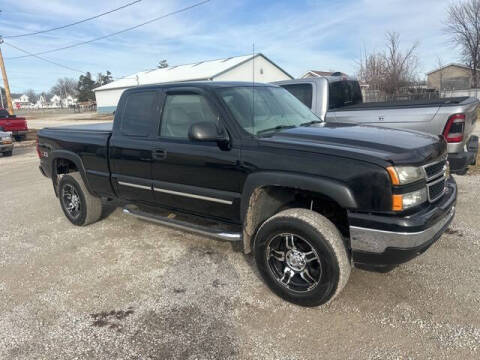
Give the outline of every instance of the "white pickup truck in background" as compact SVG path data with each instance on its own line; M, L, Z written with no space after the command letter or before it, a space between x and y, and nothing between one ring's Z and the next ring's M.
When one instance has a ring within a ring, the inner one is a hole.
M457 97L428 100L401 101L391 102L376 102L364 103L358 81L354 78L343 76L320 76L322 77L288 80L274 83L289 91L313 111L318 117L327 122L358 123L394 128L415 130L445 137L448 143L448 158L452 173L465 174L469 165L475 165L478 149L478 137L472 134L476 123L479 104L478 99L470 97Z

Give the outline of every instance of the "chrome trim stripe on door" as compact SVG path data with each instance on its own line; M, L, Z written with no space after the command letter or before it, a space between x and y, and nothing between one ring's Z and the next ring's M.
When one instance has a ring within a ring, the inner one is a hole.
M152 188L151 186L147 186L136 184L120 181L118 181L119 186L120 185L132 187L143 189L150 190L152 190Z
M181 192L170 190L154 187L153 190L159 192L175 195L193 198L203 200L215 202L225 204L231 205L234 201L220 199L206 196L196 195L194 194Z

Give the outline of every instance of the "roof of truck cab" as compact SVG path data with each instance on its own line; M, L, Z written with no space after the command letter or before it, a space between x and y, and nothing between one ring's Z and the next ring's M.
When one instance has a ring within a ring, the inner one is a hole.
M193 81L189 82L185 82L167 83L161 84L147 85L137 86L124 91L127 92L135 91L139 89L148 89L171 88L187 87L208 88L216 88L239 87L276 87L278 86L273 84L267 83L257 83L237 81Z

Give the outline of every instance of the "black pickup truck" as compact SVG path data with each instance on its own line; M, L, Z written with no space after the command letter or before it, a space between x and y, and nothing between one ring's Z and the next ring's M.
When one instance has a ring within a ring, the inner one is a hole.
M124 212L139 218L241 244L245 253L253 252L260 274L271 289L286 300L305 306L320 305L333 299L347 283L352 265L384 272L422 253L442 235L454 216L457 190L454 179L449 176L446 143L443 137L408 131L360 125L323 122L287 91L274 85L228 82L194 82L138 87L126 90L120 99L113 123L41 129L38 134L38 150L41 172L53 180L54 191L67 218L75 225L86 225L101 219L103 203L111 200L124 207Z

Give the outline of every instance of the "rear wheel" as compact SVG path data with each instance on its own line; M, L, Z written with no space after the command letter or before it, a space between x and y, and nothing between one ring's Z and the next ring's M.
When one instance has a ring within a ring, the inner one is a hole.
M102 203L100 198L96 197L89 193L79 173L71 173L62 177L58 186L60 203L65 216L69 219L71 223L78 226L82 226L90 224L99 220L102 212Z
M260 274L271 290L281 297L290 302L305 306L317 306L331 301L343 288L347 282L350 274L351 266L341 235L333 223L318 213L304 209L288 209L277 214L266 221L260 228L256 236L254 246L255 258Z
M10 151L5 151L7 152L3 152L3 156L12 156L12 153L14 152Z

